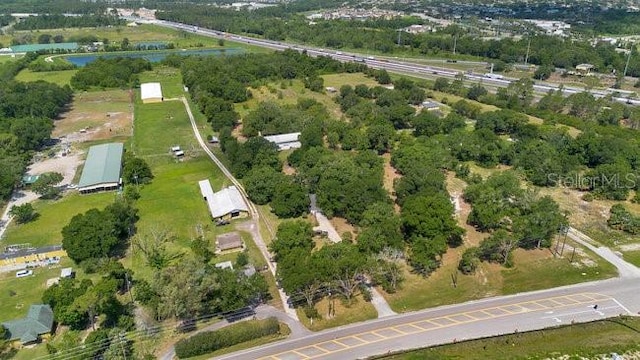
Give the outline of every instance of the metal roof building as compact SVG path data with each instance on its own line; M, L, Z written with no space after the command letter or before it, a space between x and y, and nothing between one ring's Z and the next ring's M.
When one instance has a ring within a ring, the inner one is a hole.
M207 204L213 219L215 220L222 219L227 219L246 216L248 215L248 209L247 205L244 201L241 194L235 186L231 186L214 193L211 187L209 180L203 180L198 183L203 197Z
M292 149L296 149L301 147L301 143L299 140L300 132L296 133L280 134L276 135L264 136L264 140L265 139L277 145L279 151Z
M106 190L115 190L119 188L121 184L121 176L123 147L123 143L109 143L90 147L78 186L79 193L88 193Z
M161 84L157 82L152 83L145 83L141 84L141 99L143 103L150 103L159 102L163 101L163 97L161 88Z
M42 50L49 51L59 50L72 51L76 51L79 47L78 43L73 42L71 43L59 43L41 44L37 44L17 45L11 46L11 50L15 53L19 53L34 52Z

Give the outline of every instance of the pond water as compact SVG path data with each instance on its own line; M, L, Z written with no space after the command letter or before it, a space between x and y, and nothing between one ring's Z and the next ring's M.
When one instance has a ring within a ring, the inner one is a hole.
M80 55L73 55L65 56L62 58L79 67L82 67L98 58L105 58L105 59L121 57L136 58L142 58L152 62L160 62L167 56L171 54L178 54L184 56L194 55L197 56L209 56L230 55L235 55L243 53L245 51L240 48L229 48L225 49L207 49L177 50L155 51L131 52L109 53L95 53Z

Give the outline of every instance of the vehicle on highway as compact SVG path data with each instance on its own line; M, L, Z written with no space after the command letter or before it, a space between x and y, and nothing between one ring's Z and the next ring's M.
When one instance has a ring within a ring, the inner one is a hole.
M368 56L367 59L371 60L375 60L376 59L372 56Z
M504 76L500 74L490 73L488 73L484 75L485 77L493 79L504 79Z

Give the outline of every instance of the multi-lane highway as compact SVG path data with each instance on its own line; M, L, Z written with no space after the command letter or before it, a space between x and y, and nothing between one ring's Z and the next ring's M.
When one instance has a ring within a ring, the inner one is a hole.
M480 74L468 73L444 67L419 64L405 61L386 59L380 59L370 56L353 53L345 53L338 51L297 45L281 42L255 38L206 29L191 25L161 20L151 20L150 22L162 26L188 31L207 36L232 40L266 48L277 50L293 49L299 51L305 51L311 56L327 56L343 62L352 61L365 63L370 67L376 69L385 69L391 72L406 74L416 77L423 78L445 77L454 78L461 74L466 81L481 83L493 87L506 87L518 79L492 74ZM539 94L545 94L552 90L561 90L565 96L581 92L588 91L595 97L599 98L610 95L614 101L634 105L640 105L640 100L634 99L628 97L631 93L619 90L611 89L602 90L598 89L588 89L572 86L560 86L556 84L541 81L537 81L534 85L534 91Z

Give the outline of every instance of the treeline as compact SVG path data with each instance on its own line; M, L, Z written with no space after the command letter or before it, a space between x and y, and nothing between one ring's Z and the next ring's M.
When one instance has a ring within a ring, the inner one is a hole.
M83 67L71 78L70 83L73 88L80 90L86 90L92 87L109 88L118 88L131 87L139 85L139 79L137 75L141 72L151 70L152 66L150 62L144 59L136 58L118 57L113 59L99 58Z
M434 85L434 89L468 97L473 93L486 93L477 98L483 102L506 108L497 111L481 113L479 107L464 100L452 105L455 111L477 121L474 131L470 134L466 131L451 133L451 150L459 161L475 161L482 166L491 167L498 164L513 165L523 171L529 181L538 186L563 186L590 192L584 199L600 198L614 200L626 200L631 190L638 189L639 184L636 180L640 172L640 165L636 159L640 156L640 142L637 136L637 130L640 125L640 110L605 98L597 99L587 92L573 94L566 98L558 91L551 91L533 105L533 84L531 80L523 79L512 83L506 88L499 89L495 95L479 91L480 84L468 89L461 86L460 79L451 83L445 79L437 79ZM517 111L522 111L544 119L547 126L531 126L527 117ZM574 138L562 129L555 127L556 122L579 128L582 132Z
M115 16L105 15L93 15L71 16L54 14L48 15L31 16L17 23L12 27L16 30L26 30L49 29L75 28L86 27L94 27L115 26L124 25L125 21Z
M403 33L399 37L397 30L402 25L418 22L414 20L374 20L366 22L333 20L318 20L313 26L302 16L288 13L273 15L278 10L268 9L252 11L237 11L212 7L186 6L159 13L158 18L196 25L221 31L254 35L273 40L285 40L323 47L374 50L390 54L401 51L432 55L444 55L452 52L455 43L456 53L482 57L505 63L523 62L529 47L529 63L539 65L549 65L568 69L582 63L592 63L600 72L608 72L614 69L621 73L625 68L626 56L615 51L615 46L605 43L598 43L595 48L587 41L568 40L553 36L539 35L517 41L509 38L498 40L483 40L475 35L467 34L459 27L455 26L436 33L413 34ZM640 57L631 57L627 74L633 76L640 76Z
M60 87L54 84L42 81L27 83L21 83L10 80L0 84L0 136L4 139L0 144L0 198L5 199L9 198L15 186L19 184L25 169L34 151L43 147L49 138L53 127L52 119L58 115L71 100L72 96L72 91L68 86Z
M110 1L106 1L100 0L88 2L73 0L43 0L39 1L25 0L9 0L0 2L0 13L7 14L19 12L20 13L58 14L68 13L81 14L101 14L106 12L107 8L111 6Z

